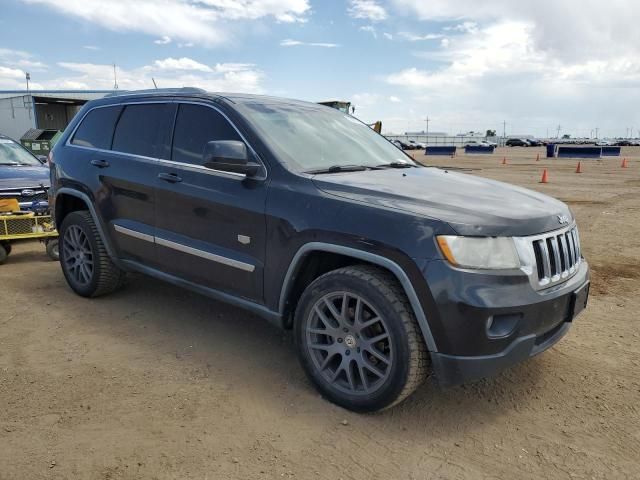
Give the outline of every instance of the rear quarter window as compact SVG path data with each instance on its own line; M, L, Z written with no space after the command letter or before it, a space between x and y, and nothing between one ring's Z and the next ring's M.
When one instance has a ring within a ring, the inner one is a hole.
M111 107L100 107L90 111L81 122L74 135L71 143L75 145L94 148L105 149L110 149L115 124L122 109L121 105Z

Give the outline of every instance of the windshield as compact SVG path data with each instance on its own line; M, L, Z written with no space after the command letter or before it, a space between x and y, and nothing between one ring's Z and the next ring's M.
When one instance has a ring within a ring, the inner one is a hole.
M359 120L334 109L311 105L243 103L237 106L271 149L292 169L302 172L307 172L334 167L359 165L360 166L373 167L400 162L415 165L413 161L400 150Z
M16 166L42 166L41 162L27 151L22 146L11 140L0 138L0 165L5 166L9 165Z

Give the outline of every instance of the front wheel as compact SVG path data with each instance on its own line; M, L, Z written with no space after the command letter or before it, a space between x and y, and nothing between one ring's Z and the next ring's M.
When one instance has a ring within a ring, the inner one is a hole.
M321 276L309 285L303 294L296 310L295 326L298 351L302 364L309 378L326 398L343 407L354 411L367 412L388 408L404 400L424 381L428 372L428 355L422 336L407 298L398 282L389 272L372 266L352 266L333 271Z

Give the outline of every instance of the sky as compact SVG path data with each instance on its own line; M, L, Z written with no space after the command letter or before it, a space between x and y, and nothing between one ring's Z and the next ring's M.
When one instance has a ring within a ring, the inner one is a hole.
M113 89L115 64L119 89L153 88L153 79L159 87L197 86L211 91L259 93L315 101L345 99L355 104L355 115L366 122L383 121L383 132L424 131L429 117L429 130L453 134L491 129L511 135L528 134L544 137L566 134L588 137L598 132L601 137L640 136L640 28L640 2L632 0L392 0L3 0L0 6L0 90L25 88L25 72L30 72L32 89Z

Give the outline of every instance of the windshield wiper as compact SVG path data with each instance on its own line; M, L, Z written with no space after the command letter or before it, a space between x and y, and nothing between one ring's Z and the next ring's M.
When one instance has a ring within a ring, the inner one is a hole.
M304 173L311 174L339 173L346 172L351 172L364 171L370 168L365 166L359 165L334 165L327 168L318 169L314 170L307 171Z
M407 162L399 161L393 161L395 162L391 162L384 164L376 165L377 168L414 168L417 166L415 165Z

